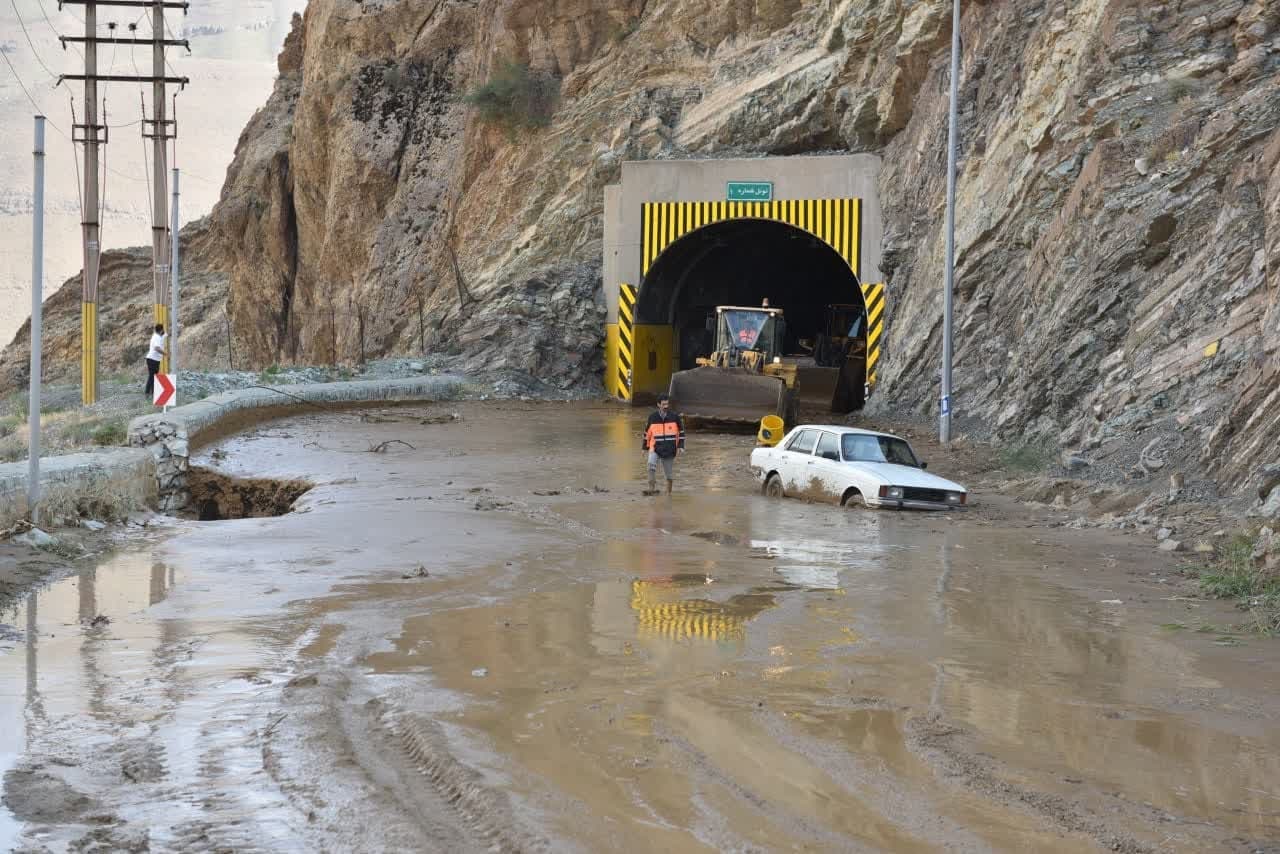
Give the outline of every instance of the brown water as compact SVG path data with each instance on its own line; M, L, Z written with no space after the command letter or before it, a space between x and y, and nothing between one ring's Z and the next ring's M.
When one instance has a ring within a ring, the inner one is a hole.
M1141 543L1089 532L1037 527L999 503L956 517L852 511L755 495L745 469L750 437L693 435L673 498L643 499L638 417L610 408L468 403L459 424L420 425L417 410L388 410L393 422L363 423L355 414L293 419L223 443L222 470L237 476L304 478L318 484L287 517L182 524L155 550L125 554L40 592L0 620L14 627L0 657L7 811L0 841L61 845L84 839L126 850L142 837L156 850L888 850L1272 850L1280 836L1280 672L1272 640L1219 647L1216 635L1161 629L1163 623L1227 623L1233 615L1217 604L1178 601L1149 578L1171 574L1176 560ZM373 455L367 448L390 438L415 446Z

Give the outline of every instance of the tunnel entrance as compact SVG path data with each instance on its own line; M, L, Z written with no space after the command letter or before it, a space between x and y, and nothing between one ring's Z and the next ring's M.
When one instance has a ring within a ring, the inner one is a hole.
M770 306L783 309L786 324L783 352L801 360L825 357L823 339L832 335L866 338L866 315L863 293L857 276L837 251L815 235L787 223L762 219L738 219L713 223L686 234L664 250L643 279L636 306L637 325L665 325L672 329L672 371L695 368L697 358L714 350L714 313L718 305L760 306L767 299Z

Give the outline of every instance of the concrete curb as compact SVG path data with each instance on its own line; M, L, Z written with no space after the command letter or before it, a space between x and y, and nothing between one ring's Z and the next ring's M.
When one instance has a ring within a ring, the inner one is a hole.
M81 516L97 518L121 518L131 510L155 504L159 495L152 456L147 450L130 448L63 455L42 458L40 474L41 494L41 525L55 527ZM28 463L24 462L0 464L0 529L7 528L19 520L31 518L27 498Z
M316 406L338 409L377 403L427 401L456 398L462 394L465 380L452 374L402 379L354 381L233 390L159 414L140 417L129 423L128 441L131 446L147 449L154 460L157 506L161 512L171 513L184 508L190 497L185 485L191 452L217 439L256 423Z
M260 421L311 409L310 404L339 410L383 403L425 402L459 398L464 390L464 379L451 374L398 379L337 382L233 390L159 414L135 418L128 427L128 448L41 458L41 522L46 525L84 515L100 517L118 515L147 505L168 513L180 510L187 503L186 479L191 451ZM24 462L0 464L0 530L31 516L26 496L28 464Z

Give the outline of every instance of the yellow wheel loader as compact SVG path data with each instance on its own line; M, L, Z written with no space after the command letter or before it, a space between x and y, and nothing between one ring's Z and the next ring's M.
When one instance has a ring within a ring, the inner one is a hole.
M866 326L864 306L851 304L833 304L826 307L824 328L810 344L811 356L784 357L783 362L790 362L796 365L798 388L803 406L826 409L834 413L846 413L863 406L866 396Z
M782 363L785 323L782 309L765 307L718 306L715 313L715 350L709 356L696 358L697 367L673 374L669 390L673 409L687 418L726 423L758 424L765 415L775 415L794 425L798 415L795 366Z

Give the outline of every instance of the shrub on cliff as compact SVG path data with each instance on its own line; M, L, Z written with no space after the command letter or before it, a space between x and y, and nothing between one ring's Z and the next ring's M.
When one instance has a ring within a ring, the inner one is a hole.
M523 131L546 127L550 123L559 94L560 81L551 75L533 71L525 64L507 61L494 70L489 80L470 91L465 98L466 102L478 110L481 121L502 128L510 138Z

